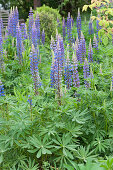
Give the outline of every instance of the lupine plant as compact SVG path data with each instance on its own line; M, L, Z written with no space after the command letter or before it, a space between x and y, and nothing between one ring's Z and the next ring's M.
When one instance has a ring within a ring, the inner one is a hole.
M64 75L65 79L65 83L67 87L67 89L71 89L70 88L72 84L72 68L69 57L69 44L67 47L67 58L65 63L64 72L65 70Z
M19 22L16 28L16 41L17 49L17 53L18 59L20 64L22 64L22 59L23 61L22 56L22 47L23 49L22 44L22 35L21 30L19 24Z
M89 65L87 59L85 59L83 68L84 78L84 83L86 88L89 88L90 86L90 84L87 79L88 79L90 74L89 69Z
M73 53L73 57L72 68L72 72L73 76L72 74L73 80L73 86L75 87L79 87L80 86L80 82L78 70L78 63L76 55Z
M0 79L0 96L5 96L4 92L4 88L2 83Z
M3 44L2 31L2 21L0 24L0 70L3 71Z
M32 27L32 44L33 44L35 48L37 48L38 42L38 37L37 30L35 25L35 21Z
M91 18L90 17L89 26L89 33L90 35L94 33L93 22Z
M65 18L63 16L62 24L62 28L63 36L63 40L65 40L66 34L66 29Z
M80 40L81 34L81 22L80 9L78 7L78 11L77 22L76 20L77 24L77 29L78 37Z
M74 169L78 170L93 169L103 170L103 168L112 170L113 137L113 82L112 41L111 24L109 29L106 33L110 31L109 37L109 41L107 45L97 42L96 33L96 21L93 21L94 27L94 37L88 34L89 26L89 22L84 23L84 18L79 12L77 24L68 13L68 30L70 30L71 40L69 43L68 38L69 32L66 31L65 18L63 20L63 24L59 25L58 29L55 34L58 12L50 8L51 16L48 12L49 7L44 6L39 8L35 11L30 11L29 22L20 25L16 24L16 36L15 33L15 21L14 16L19 17L16 8L12 8L9 16L8 27L5 31L7 36L1 33L2 24L0 24L0 56L3 59L4 71L0 71L0 157L0 169L20 170L57 169L61 170ZM98 31L99 39L102 37L102 42L105 42L107 34L103 36L101 32L105 27L99 19L99 24L103 27ZM99 3L96 7L106 13L113 10L107 9L103 11L104 6L98 8L101 1L93 0L94 3ZM47 19L49 20L47 27L45 23ZM99 58L99 63L95 61ZM90 43L93 38L93 44ZM109 1L105 0L103 2ZM102 12L100 18L102 17ZM83 26L81 31L82 24ZM27 35L26 33L27 26Z
M91 38L90 40L89 47L88 56L88 60L90 63L93 62L93 51L91 42Z
M93 49L94 47L97 51L98 49L98 44L97 39L94 33L93 44Z
M41 82L40 75L39 74L38 63L38 59L36 51L34 47L34 45L32 45L30 56L30 68L31 72L34 85L35 95L38 95L38 90L40 87L42 83Z
M72 19L70 15L70 12L68 12L67 23L67 30L68 42L71 43L72 35Z
M29 38L31 41L32 37L32 28L34 21L33 13L32 8L30 8L29 15L29 27L28 25Z
M26 24L25 23L21 23L20 27L22 34L22 40L28 39L27 38L27 31Z
M45 33L43 28L42 35L42 43L44 46L45 40Z
M40 42L40 20L38 12L36 15L35 22L36 27L37 31L38 43Z

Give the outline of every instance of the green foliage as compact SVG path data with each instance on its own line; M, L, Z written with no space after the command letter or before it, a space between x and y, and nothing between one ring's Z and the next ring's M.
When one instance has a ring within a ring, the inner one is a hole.
M54 38L56 34L57 25L58 27L57 18L58 18L61 25L61 17L57 9L54 9L44 5L41 7L36 9L36 11L34 13L34 18L36 17L36 13L38 12L40 20L41 26L41 30L43 30L44 28L45 34L45 38L47 42L50 41L52 35Z
M113 11L110 5L111 4L113 3L109 1L111 0L92 0L90 5L84 5L83 10L84 11L85 11L89 8L88 7L93 11L95 11L95 7L97 9L96 11L96 15L98 16L92 16L93 21L95 19L99 20L99 24L102 28L100 30L98 34L99 34L99 38L101 38L104 45L106 46L108 44L109 38L111 41L112 37L112 33L113 21Z

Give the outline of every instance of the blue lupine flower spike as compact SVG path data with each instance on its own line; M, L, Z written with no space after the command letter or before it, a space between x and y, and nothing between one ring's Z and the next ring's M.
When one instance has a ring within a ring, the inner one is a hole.
M2 83L0 79L0 96L5 96L4 92L4 88Z
M93 52L92 47L91 40L90 38L89 48L88 55L88 59L89 63L93 62Z

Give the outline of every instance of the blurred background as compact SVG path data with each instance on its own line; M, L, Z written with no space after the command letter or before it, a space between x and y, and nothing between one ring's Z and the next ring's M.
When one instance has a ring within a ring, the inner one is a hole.
M83 6L83 5L90 4L91 2L91 0L0 0L0 9L10 10L8 9L12 8L10 7L17 6L19 11L20 17L20 19L22 19L26 20L28 16L30 7L34 8L32 9L36 9L36 8L44 5L44 4L55 9L58 9L60 14L65 17L67 17L67 14L69 11L74 18L77 14L78 6L81 10Z

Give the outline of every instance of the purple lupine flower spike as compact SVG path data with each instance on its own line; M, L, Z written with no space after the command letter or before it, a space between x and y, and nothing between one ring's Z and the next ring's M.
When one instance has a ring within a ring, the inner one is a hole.
M90 74L89 73L89 65L87 59L85 59L83 68L84 78L84 83L86 88L89 88L90 86L89 82L87 81L87 77L88 79Z
M62 74L63 68L62 70L63 66L63 57L61 51L60 42L59 44L59 39L58 37L58 41L55 47L53 48L55 48L53 52L53 55L52 55L54 58L52 63L51 72L51 83L52 81L51 86L54 87L57 91L57 93L60 98L60 90L61 82Z
M40 43L40 20L38 12L36 15L35 22L35 23L37 30L38 43Z
M57 24L59 28L60 26L60 22L58 16L57 18Z
M22 35L22 40L28 39L27 38L27 31L26 24L25 23L21 23L20 27Z
M93 45L93 49L94 47L97 51L98 49L98 44L97 39L94 33Z
M51 87L55 87L55 66L54 61L55 55L54 57L54 52L52 50L52 58L51 71L50 75L51 83Z
M88 59L89 63L93 62L93 52L92 47L91 40L90 38L89 48L88 55Z
M79 87L80 85L80 83L78 71L77 69L78 69L77 57L76 56L74 52L73 55L73 62L72 67L73 81L73 86L75 87Z
M16 37L16 27L19 21L19 16L17 6L15 9L13 6L13 9L11 8L8 20L8 35L10 35L14 37Z
M0 96L5 96L4 92L4 88L2 83L0 79Z
M0 20L0 26L3 30L4 25L3 27L3 21L1 17Z
M76 45L77 49L76 47L76 52L77 58L81 65L83 61L82 56L81 45L81 41L78 41L78 45Z
M63 16L62 26L63 36L63 40L65 40L66 34L65 26L66 28L65 22L65 18Z
M45 33L43 28L42 35L42 43L44 46L45 42Z
M1 24L3 23L0 23L0 68L2 72L3 70L3 65L4 63L3 60L4 62L3 57L3 44L2 31L2 25Z
M23 60L22 57L22 47L23 49L22 42L22 36L19 24L18 22L16 29L16 40L17 50L17 54L19 61L19 62L21 65Z
M99 39L98 33L101 28L101 26L99 24L99 20L97 18L96 23L96 35L98 44L100 41L101 43L101 39ZM100 17L99 14L98 17Z
M65 83L67 87L67 89L71 89L70 88L72 84L72 70L70 61L69 56L69 44L67 47L67 57L64 69L65 73L64 71Z
M70 12L68 12L67 23L67 32L68 38L68 42L71 43L71 40L72 36L71 38L72 34L72 26L71 22L72 24L71 19Z
M30 106L34 105L32 103L32 99L30 95L28 95L28 100L27 101L29 102Z
M57 36L59 37L59 41L58 39L61 51L62 61L62 67L64 64L65 60L64 47L63 40L61 36L62 35Z
M112 46L113 44L113 27L112 29Z
M84 62L84 61L86 57L86 45L84 36L82 32L81 33L80 44L81 58L80 62Z
M32 28L34 21L33 12L32 7L30 7L29 16L29 23L28 27L29 37L30 41L32 38Z
M38 44L38 43L37 30L35 25L35 21L32 27L32 44L33 44L36 49Z
M30 68L32 76L33 81L34 83L35 95L39 94L38 93L38 90L42 84L41 81L39 74L38 66L38 62L37 53L34 47L34 45L32 45L30 56Z
M74 25L74 21L72 15L71 17L71 27L75 26Z
M94 33L93 22L90 16L89 27L89 33L90 35Z
M80 39L81 35L81 22L80 9L78 7L78 11L77 22L77 27L78 39Z
M79 49L80 44L79 41L78 36L75 43L76 54L78 62L79 61L81 61L81 51Z

